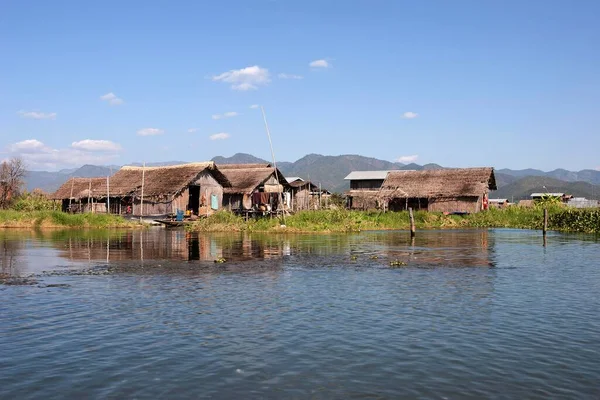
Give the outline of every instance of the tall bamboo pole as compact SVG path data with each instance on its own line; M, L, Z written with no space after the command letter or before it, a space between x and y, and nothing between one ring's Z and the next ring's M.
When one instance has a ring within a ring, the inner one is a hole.
M273 163L274 167L275 177L277 182L279 203L281 206L282 202L282 198L281 187L279 179L277 167L272 143L270 132L267 122L266 115L263 106L260 106L261 110L269 142L270 146ZM283 222L285 226L285 212L282 212ZM283 208L282 206L282 210L285 211Z
M140 210L140 219L142 218L143 214L143 208L144 190L145 170L145 161L143 162L142 173L142 182L141 191Z

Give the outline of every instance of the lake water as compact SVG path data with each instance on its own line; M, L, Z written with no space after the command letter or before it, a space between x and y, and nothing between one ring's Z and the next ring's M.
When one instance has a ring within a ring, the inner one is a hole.
M31 278L25 285L0 285L0 399L52 398L205 398L389 398L480 399L485 398L600 399L600 240L594 236L550 234L544 248L540 232L508 230L422 231L412 242L407 232L374 232L346 235L298 235L188 234L183 231L154 229L128 232L0 231L1 274ZM390 268L390 262L407 264Z

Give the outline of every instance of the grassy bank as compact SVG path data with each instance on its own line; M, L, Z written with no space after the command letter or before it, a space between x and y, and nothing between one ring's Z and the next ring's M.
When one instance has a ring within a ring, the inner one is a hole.
M188 228L194 231L228 232L226 231L275 232L354 232L366 230L410 229L408 212L368 212L340 210L303 211L285 218L285 227L281 227L283 220L265 218L246 221L242 218L225 211L218 212L208 218L196 222ZM415 212L415 222L417 229L472 228L509 228L542 229L543 212L541 208L527 208L513 207L502 210L494 209L479 213L465 216L445 215L441 213ZM549 210L550 216L550 229L577 232L600 233L600 211L589 212L591 216L582 216L583 211L565 209L552 206ZM569 218L561 216L565 213Z
M70 214L57 211L44 210L38 211L30 211L0 210L0 228L107 228L130 227L141 226L139 223L128 221L119 216L103 214Z

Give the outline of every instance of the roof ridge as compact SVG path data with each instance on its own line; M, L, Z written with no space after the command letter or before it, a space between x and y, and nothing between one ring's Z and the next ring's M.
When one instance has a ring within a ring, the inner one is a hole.
M150 167L138 166L126 165L120 168L123 170L144 170L148 171L150 170L169 169L173 169L185 167L192 167L196 166L201 167L214 167L215 163L212 161L206 161L202 162L194 162L181 164L161 166L154 166Z

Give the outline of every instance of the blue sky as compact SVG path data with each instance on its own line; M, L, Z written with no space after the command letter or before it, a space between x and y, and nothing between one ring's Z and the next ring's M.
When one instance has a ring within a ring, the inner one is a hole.
M260 111L251 105L265 106L277 159L291 162L309 153L330 155L357 154L394 161L399 160L459 167L491 165L497 168L583 169L600 167L600 111L600 24L600 2L594 1L363 1L228 0L179 2L127 1L5 1L0 4L0 158L23 156L31 169L59 169L79 166L85 163L108 164L178 160L197 161L244 152L268 159L271 155Z

